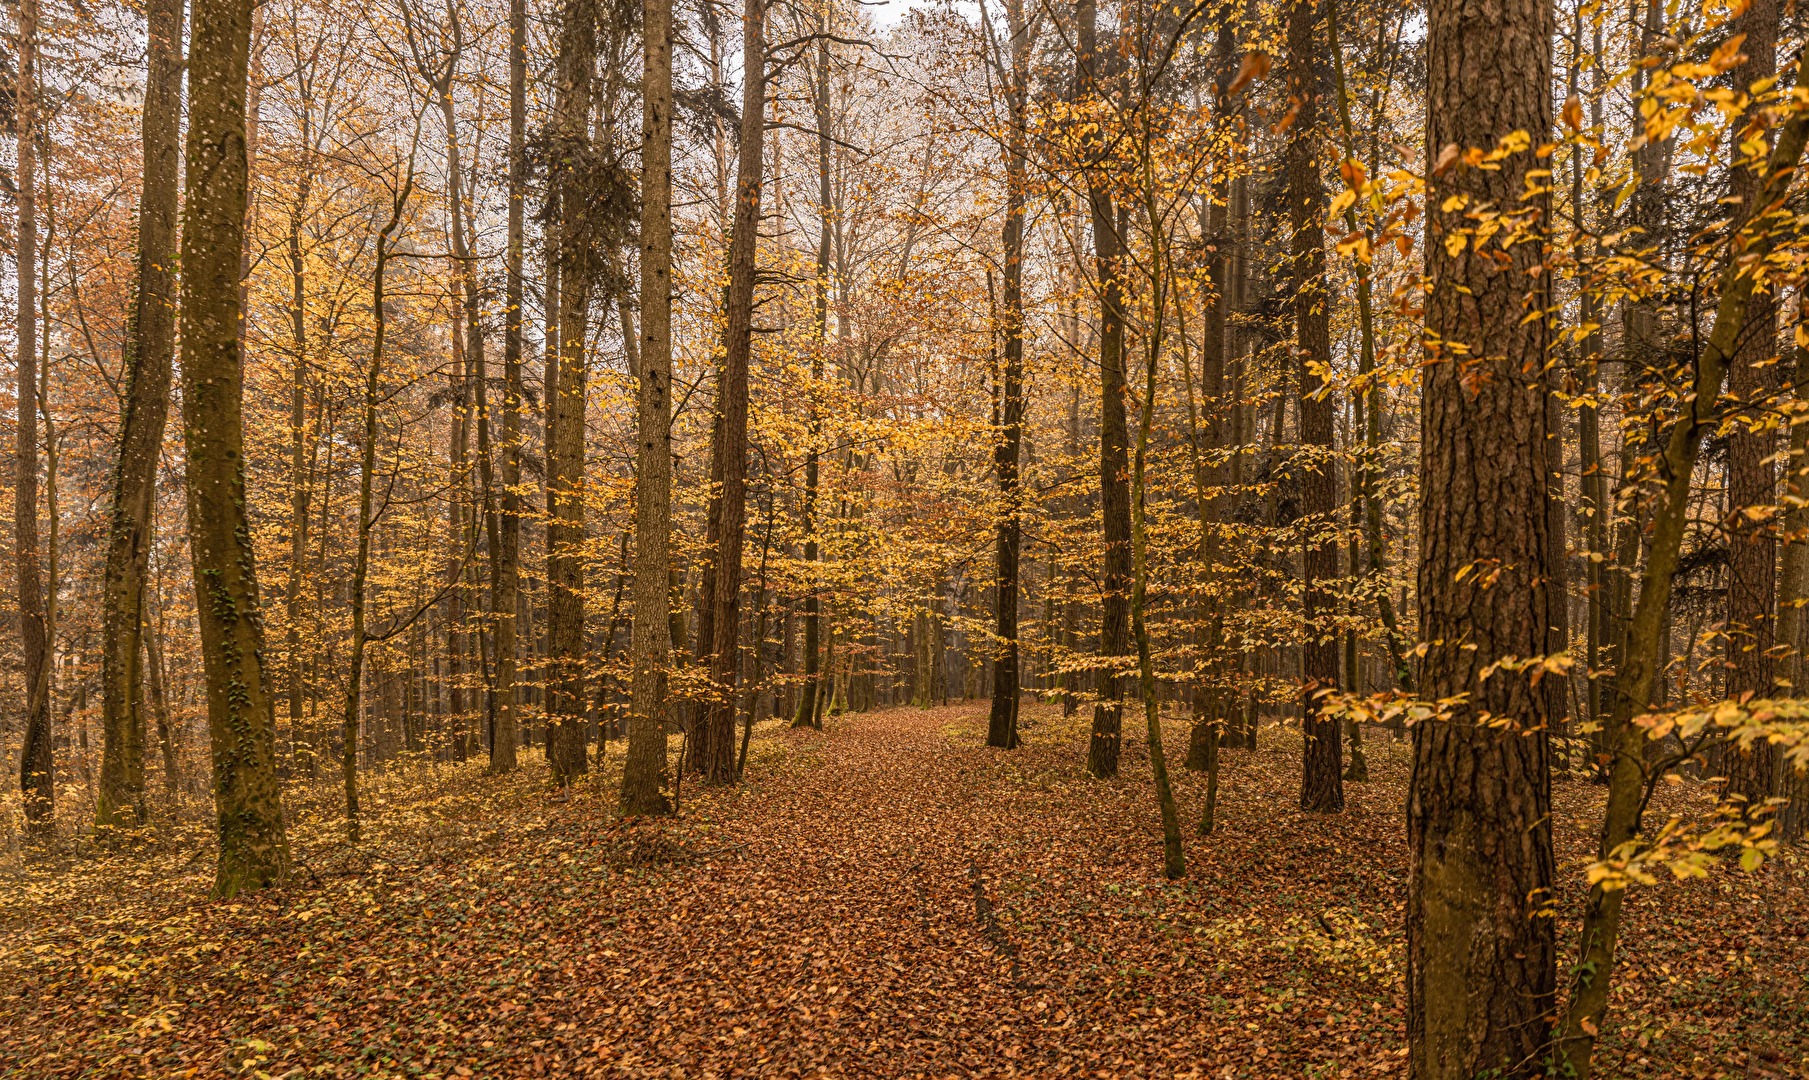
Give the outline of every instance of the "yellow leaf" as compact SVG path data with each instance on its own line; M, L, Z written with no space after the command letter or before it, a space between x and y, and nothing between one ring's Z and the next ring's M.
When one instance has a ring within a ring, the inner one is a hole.
M1334 217L1341 215L1356 202L1356 192L1346 189L1338 194L1333 200L1329 209L1329 216Z
M1463 251L1468 243L1467 235L1460 233L1446 235L1444 243L1448 256L1455 257Z

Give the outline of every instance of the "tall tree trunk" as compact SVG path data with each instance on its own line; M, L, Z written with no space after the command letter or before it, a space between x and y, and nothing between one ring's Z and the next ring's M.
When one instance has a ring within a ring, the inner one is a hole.
M1608 527L1611 510L1607 497L1607 481L1601 443L1601 414L1595 396L1599 389L1599 367L1602 351L1600 300L1594 288L1581 289L1580 312L1584 326L1594 327L1583 336L1579 361L1584 401L1578 411L1581 528L1586 558L1587 619L1585 648L1586 712L1591 729L1599 730L1603 720L1600 668L1604 658L1608 614L1607 581L1603 570L1608 554ZM1590 109L1592 130L1602 127L1604 76L1602 25L1595 22L1592 69L1594 80ZM1572 153L1572 192L1573 234L1580 239L1588 234L1584 210L1584 151L1579 144ZM1578 9L1576 53L1582 55L1582 10ZM1581 63L1573 63L1572 90L1576 89L1576 73ZM1598 246L1591 239L1589 249L1593 255Z
M1227 449L1233 437L1227 426L1226 365L1228 338L1227 308L1232 298L1232 260L1229 212L1228 162L1215 167L1200 227L1209 251L1207 268L1211 291L1202 322L1199 403L1197 407L1187 352L1185 320L1181 325L1182 368L1188 399L1189 445L1200 531L1196 549L1200 595L1196 608L1196 644L1201 650L1193 704L1194 720L1185 767L1206 773L1207 787L1197 832L1208 836L1215 830L1221 741L1227 729L1225 712L1234 698L1228 691L1222 583L1217 572L1224 505L1224 468L1203 451ZM1237 13L1229 4L1223 10L1214 45L1214 125L1218 131L1233 132L1237 108L1229 91L1237 59Z
M1726 536L1729 544L1725 638L1728 660L1724 697L1773 697L1777 549L1776 524L1769 514L1777 499L1774 462L1776 433L1770 424L1735 422L1728 437ZM1777 285L1753 292L1729 374L1729 390L1745 421L1762 420L1777 390ZM1735 88L1742 93L1758 80L1776 77L1780 0L1755 0L1734 20L1733 33L1746 35L1740 50L1748 59L1730 71ZM1761 739L1742 747L1729 747L1722 756L1721 770L1727 777L1727 793L1756 808L1778 792L1779 758L1776 745ZM1765 177L1743 167L1732 172L1736 224L1743 224L1752 214ZM1736 130L1732 135L1734 155L1746 133Z
M1504 1076L1533 1075L1546 1044L1556 976L1553 921L1543 909L1555 883L1550 820L1548 699L1525 672L1490 668L1505 659L1540 656L1548 642L1546 362L1550 337L1546 321L1524 315L1548 308L1544 234L1550 201L1541 195L1522 203L1528 174L1543 164L1533 151L1551 131L1550 0L1514 0L1493 8L1436 0L1429 7L1427 161L1434 164L1428 194L1426 345L1422 382L1420 568L1423 697L1456 702L1448 717L1415 726L1408 810L1410 865L1407 920L1409 1066L1414 1078L1464 1080L1494 1069ZM1514 246L1479 252L1468 247L1473 212L1500 212ZM1452 162L1457 150L1495 148L1505 142L1510 151L1493 171Z
M96 810L97 826L145 825L145 726L142 706L144 601L149 553L153 540L155 484L168 409L175 326L176 284L174 266L177 230L184 5L182 0L152 0L147 6L147 73L142 125L143 165L136 274L126 342L127 388L122 410L102 608L103 758Z
M15 497L15 546L25 710L20 776L27 831L42 838L54 831L54 766L49 704L49 649L38 537L37 293L36 148L36 98L37 0L19 0L17 20L17 76L14 92L14 128L16 134L17 239L16 254L17 330L17 397Z
M1318 96L1323 63L1318 26L1323 11L1316 0L1294 0L1288 15L1288 86L1294 116L1286 151L1291 221L1300 446L1293 468L1297 475L1308 536L1303 553L1305 637L1302 646L1302 708L1304 741L1300 806L1310 812L1338 812L1343 809L1341 720L1325 715L1321 702L1339 687L1338 636L1329 624L1337 606L1333 586L1339 571L1338 549L1330 527L1337 508L1336 480L1332 465L1334 406L1322 373L1330 371L1329 298L1324 285L1326 196L1318 165Z
M1101 302L1099 343L1101 380L1100 475L1103 538L1101 657L1088 760L1089 775L1101 779L1117 776L1122 740L1122 680L1119 667L1130 650L1132 551L1123 311L1124 307L1121 226L1112 195L1097 161L1089 161L1086 177L1092 229L1093 249ZM1082 109L1100 106L1098 68L1102 61L1097 48L1097 13L1095 0L1080 0L1078 11L1077 60L1077 95ZM1096 138L1084 150L1091 157L1105 153L1105 141Z
M548 760L555 782L565 786L587 772L583 622L583 515L587 321L596 268L590 226L591 198L587 180L592 145L589 126L598 11L592 0L569 0L564 8L557 62L558 84L551 126L555 160L552 182L557 203L560 343L554 358L556 385L548 400L547 463L549 514L547 541L548 632L547 687ZM640 468L648 467L644 442ZM639 479L643 487L649 479L643 470Z
M501 415L502 483L492 586L494 628L496 720L490 755L490 772L502 774L517 768L519 726L516 684L521 526L520 472L522 428L523 280L525 172L526 19L525 0L509 0L509 190L507 222L504 334L504 395Z
M220 845L214 892L223 898L275 884L286 878L290 863L274 757L274 708L264 665L263 634L245 487L239 287L247 192L245 113L253 4L248 0L195 0L189 62L189 123L185 151L187 168L181 248L180 327L183 417L187 463L188 517L198 619L204 663Z
M638 376L634 603L629 741L621 794L623 812L638 815L669 813L672 808L665 791L667 760L665 726L670 634L671 409L672 219L671 211L672 91L672 9L670 0L642 0L645 53L643 88L641 252L641 319Z
M811 407L809 442L805 463L805 484L801 509L804 543L803 560L811 577L802 607L803 639L803 681L793 726L821 727L821 584L816 565L820 558L818 510L821 422L814 403ZM812 355L811 369L812 389L824 376L824 355L829 349L828 323L832 237L831 130L829 27L826 7L820 17L813 85L813 97L817 139L819 233L815 288L816 348Z
M1023 437L1024 316L1023 274L1028 144L1029 57L1033 45L1021 0L1006 0L1010 76L1005 86L1008 108L1005 171L1006 209L1003 230L1003 370L999 378L1000 408L993 455L1000 501L996 538L995 632L993 686L987 740L989 746L1011 749L1018 745L1019 673L1019 563L1022 529L1019 466Z
M701 771L707 783L728 784L737 780L735 729L741 661L739 641L742 562L746 528L748 381L759 219L761 209L765 135L764 0L745 0L743 34L743 93L733 222L730 243L723 367L720 376L712 470L715 518L710 528L716 543L708 597L712 690L699 735Z

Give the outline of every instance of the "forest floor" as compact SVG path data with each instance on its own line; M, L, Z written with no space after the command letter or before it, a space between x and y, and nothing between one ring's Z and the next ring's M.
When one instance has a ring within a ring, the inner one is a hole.
M0 867L0 1076L1023 1076L1404 1077L1403 956L1405 746L1378 732L1368 740L1372 782L1347 785L1348 811L1329 818L1297 813L1298 739L1266 726L1261 751L1225 753L1219 832L1192 837L1204 780L1176 770L1188 830L1188 877L1171 885L1160 878L1160 834L1143 739L1127 738L1122 779L1101 784L1084 778L1085 727L1048 706L1025 706L1026 746L1010 754L983 748L984 703L833 718L824 733L761 729L742 788L707 792L687 784L678 821L626 824L612 813L620 748L567 800L548 789L538 760L511 779L485 779L477 767L417 766L371 780L372 834L357 850L338 842L328 783L290 795L295 884L231 904L206 902L212 855L199 822L126 853L80 847ZM1637 892L1602 1058L1601 1076L1809 1077L1809 868L1789 854L1755 876L1733 872ZM1569 781L1557 795L1566 954L1600 789ZM1180 762L1186 729L1170 720L1169 760Z

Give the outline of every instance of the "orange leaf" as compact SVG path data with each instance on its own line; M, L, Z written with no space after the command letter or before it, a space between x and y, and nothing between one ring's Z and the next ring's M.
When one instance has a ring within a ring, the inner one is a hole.
M1583 115L1581 102L1575 95L1571 95L1566 101L1562 110L1562 117L1565 124L1574 132L1581 131Z
M1228 96L1237 94L1253 80L1265 78L1271 69L1271 61L1269 55L1260 51L1253 51L1244 55L1238 72L1226 91Z

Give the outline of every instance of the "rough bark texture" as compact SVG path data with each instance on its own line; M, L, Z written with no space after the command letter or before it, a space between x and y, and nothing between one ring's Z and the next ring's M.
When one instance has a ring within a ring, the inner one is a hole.
M547 758L556 783L567 784L587 772L583 622L583 509L587 323L596 269L589 218L591 196L588 180L592 150L589 127L596 48L596 9L592 0L568 0L563 12L557 67L558 84L552 126L555 162L552 180L559 218L560 344L555 354L557 384L548 401L547 463L549 514L547 544L548 611L547 616ZM664 625L664 604L656 622ZM650 481L643 470L640 485Z
M245 120L252 7L250 0L198 0L193 5L184 215L181 244L180 341L190 543L202 650L220 846L214 892L223 897L276 884L286 877L290 861L274 759L274 710L263 661L264 637L245 494L239 280L247 191Z
M1553 920L1537 913L1551 893L1554 871L1550 829L1548 699L1523 672L1485 669L1503 659L1537 657L1545 651L1548 629L1546 375L1549 328L1526 312L1544 307L1546 277L1530 271L1542 262L1545 201L1522 205L1526 173L1543 165L1532 151L1550 132L1550 0L1513 0L1493 7L1437 0L1429 7L1427 161L1437 163L1428 194L1426 357L1422 386L1420 604L1423 641L1422 696L1433 701L1468 694L1448 717L1417 725L1409 796L1408 1017L1411 1075L1426 1080L1533 1074L1546 1041L1556 976ZM1513 215L1526 232L1506 251L1496 236L1480 252L1452 238L1477 223L1465 213L1487 208ZM1445 147L1491 151L1516 131L1529 142L1490 171L1451 161ZM1468 208L1441 209L1458 194L1469 198Z
M1005 88L1008 112L1005 163L1006 212L1001 236L1004 256L1002 299L1003 370L998 373L999 413L993 456L1000 501L995 540L996 564L993 691L986 744L1010 750L1018 745L1019 673L1018 613L1019 597L1019 564L1022 528L1019 465L1023 433L1024 318L1023 271L1030 40L1021 0L1006 0L1009 78Z
M643 88L640 347L637 354L639 381L637 428L634 611L632 630L632 675L628 749L621 794L622 809L628 814L661 814L671 810L665 789L667 763L665 730L667 667L672 641L669 619L671 456L671 297L672 230L671 207L672 10L670 0L644 0L645 59Z
M728 784L737 778L735 727L740 660L740 595L746 526L746 491L749 363L765 145L764 0L745 0L743 58L744 81L733 222L730 243L723 366L720 375L712 468L715 484L711 531L716 540L712 573L705 578L710 588L709 652L713 690L699 734L700 770L707 783Z
M1303 556L1305 640L1302 645L1303 762L1300 804L1310 812L1337 812L1343 810L1341 720L1323 716L1322 697L1338 689L1339 655L1337 635L1329 623L1338 605L1331 588L1339 575L1339 556L1331 519L1337 508L1336 479L1332 461L1335 410L1321 373L1331 370L1328 298L1324 287L1326 195L1318 166L1318 102L1322 63L1320 36L1321 5L1313 0L1298 0L1290 6L1287 31L1289 96L1296 111L1286 151L1291 221L1300 447L1293 467L1300 490L1300 506L1308 527Z
M1728 543L1726 632L1727 668L1725 695L1730 698L1772 696L1774 691L1777 543L1775 523L1764 511L1776 503L1775 430L1768 425L1736 423L1728 438L1726 535ZM1755 290L1729 371L1729 389L1736 405L1745 405L1743 420L1762 420L1777 388L1777 303L1773 285L1762 292ZM1741 89L1777 73L1776 53L1781 7L1779 0L1756 0L1735 20L1733 32L1746 34L1740 50L1749 59L1730 71L1735 86ZM1727 793L1759 806L1777 791L1779 762L1776 745L1761 739L1748 747L1730 749L1722 756L1721 769L1727 777ZM1733 172L1736 223L1745 223L1764 177L1748 168ZM1760 517L1747 516L1748 507L1760 510Z
M147 73L142 125L143 179L139 211L136 277L126 342L127 391L123 403L108 552L104 571L102 621L103 756L96 811L97 824L104 826L142 825L148 820L145 799L145 724L142 706L144 595L153 528L156 472L167 418L175 328L178 171L184 10L183 0L151 0L147 7Z
M1122 740L1123 659L1130 653L1132 562L1130 488L1124 339L1121 225L1111 192L1096 168L1088 168L1087 181L1093 250L1100 297L1100 480L1103 533L1101 656L1088 761L1089 775L1102 779L1117 776ZM1100 97L1099 68L1105 61L1097 49L1097 10L1093 0L1079 3L1077 44L1078 96L1083 108ZM1088 144L1088 154L1103 153L1103 147Z

